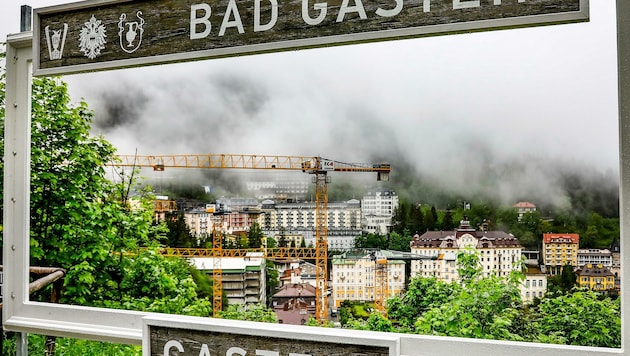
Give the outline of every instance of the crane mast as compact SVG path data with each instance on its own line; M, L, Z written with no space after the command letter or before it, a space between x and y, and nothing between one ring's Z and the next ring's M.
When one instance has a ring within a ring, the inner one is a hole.
M119 162L113 162L111 166L126 167L150 167L157 171L162 171L166 168L233 169L259 170L300 171L313 175L315 186L315 236L316 240L315 249L316 275L316 318L321 321L326 320L328 307L327 289L328 229L328 187L329 179L328 172L370 172L377 173L377 181L387 181L392 167L388 164L345 163L315 156L286 156L227 154L191 154L189 155L117 155ZM222 306L222 271L220 261L225 252L222 248L222 237L219 232L213 231L213 312L216 317Z

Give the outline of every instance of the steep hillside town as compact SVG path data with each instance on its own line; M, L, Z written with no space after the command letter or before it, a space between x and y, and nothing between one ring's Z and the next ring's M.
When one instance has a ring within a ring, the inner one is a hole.
M327 239L329 254L328 282L328 314L333 321L338 310L346 303L374 303L376 308L383 307L387 299L404 293L410 281L415 278L431 278L449 283L460 281L459 260L462 253L477 254L482 276L508 277L512 272L523 272L524 278L519 285L521 301L526 304L542 299L564 272L574 274L574 286L615 295L619 293L620 254L618 240L605 249L581 246L579 233L543 232L539 238L540 243L536 246L522 244L518 236L509 231L497 229L490 219L477 219L476 225L466 214L475 212L469 201L462 205L460 220L447 229L446 221L453 216L449 209L438 218L435 208L425 207L424 224L435 218L434 227L423 232L418 231L407 237L399 251L388 249L399 235L396 231L402 207L395 191L370 191L359 199L327 203ZM316 203L294 199L280 199L268 188L262 200L254 198L219 198L215 202L189 207L183 211L167 210L159 212L161 220L179 213L193 239L200 242L217 233L221 234L226 248L285 247L297 249L314 249ZM265 253L251 253L244 257L222 258L222 284L229 303L244 304L266 303L274 310L281 322L304 324L315 317L317 279L316 266L307 258L271 259L273 268L278 271L276 281L270 282L278 288L270 291L265 284L270 283L265 274ZM535 218L544 221L533 202L520 201L509 208L516 224L523 225ZM209 275L213 274L214 258L191 258L195 266ZM262 246L248 246L252 228L262 235ZM379 238L389 241L390 246L367 242ZM295 194L306 192L298 189ZM416 208L422 214L422 206ZM436 221L443 220L440 227Z

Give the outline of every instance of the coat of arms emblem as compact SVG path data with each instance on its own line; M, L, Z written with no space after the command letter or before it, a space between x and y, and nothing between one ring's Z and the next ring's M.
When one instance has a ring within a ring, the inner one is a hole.
M105 48L106 39L106 29L100 20L96 20L93 14L89 21L84 23L84 25L80 32L80 51L84 53L89 59L94 59L101 54L101 50Z
M142 12L137 10L136 15L138 21L129 21L125 22L128 16L124 13L120 15L118 26L119 30L119 36L121 49L127 53L133 53L140 47L144 30L143 26L145 22L142 16Z
M45 27L45 32L47 43L50 60L62 59L63 51L65 44L66 37L68 29L68 24L64 22L63 28L59 29L51 29L49 25Z

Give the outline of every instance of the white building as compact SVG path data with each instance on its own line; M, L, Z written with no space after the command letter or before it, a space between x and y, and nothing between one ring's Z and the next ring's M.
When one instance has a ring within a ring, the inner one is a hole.
M332 260L331 277L332 292L331 296L335 306L339 307L341 302L346 300L355 301L374 301L375 293L375 289L377 286L377 268L386 268L387 282L387 298L402 293L406 282L405 271L405 264L403 260L387 259L385 264L377 264L368 252L362 253L356 253L346 252L342 254L334 256ZM382 250L378 252L384 257L396 255L396 251Z
M196 237L211 236L214 230L227 234L232 234L248 232L253 222L257 221L259 213L254 211L248 212L240 212L234 211L227 213L209 212L204 209L195 209L183 213L186 224L191 234Z
M547 275L542 272L538 269L534 267L528 266L528 270L525 274L525 280L523 281L520 289L521 293L521 298L524 303L529 303L533 302L534 298L541 298L545 295L547 288Z
M519 202L513 205L513 206L517 211L518 217L518 221L522 221L523 215L535 212L536 210L536 205L530 202Z
M601 249L578 249L577 254L577 266L582 267L589 264L594 265L601 265L605 267L610 269L613 265L613 260L611 251L607 249L599 250Z
M304 240L306 246L315 246L315 202L289 203L277 203L271 200L263 200L261 207L261 213L258 222L264 234L268 236L289 236L295 240L295 235L300 235ZM328 245L332 249L353 248L355 237L361 235L361 212L360 201L353 199L345 202L336 202L328 203L327 218Z
M392 223L392 218L399 205L399 199L395 192L391 191L385 191L381 192L370 192L361 199L361 210L363 218L362 223L362 230L369 233L385 234L391 231Z
M263 176L259 176L259 179L253 179L246 182L246 189L258 199L262 200L267 199L272 199L277 201L288 202L302 201L307 198L310 182L307 175L303 174L299 177L294 175L286 176L284 175L272 177L271 180L268 175Z
M506 276L513 270L520 270L520 263L522 252L522 247L516 237L503 231L478 231L470 226L468 220L462 220L459 227L453 231L429 231L421 235L415 235L411 243L411 253L415 254L433 257L437 259L411 260L411 277L419 276L432 277L448 282L459 280L458 269L456 261L458 253L467 248L473 248L479 253L484 277L493 274L501 277Z
M222 273L222 288L228 299L229 304L257 304L266 302L266 279L265 260L261 253L251 253L246 257L224 257L220 258L219 265L216 265L217 261L213 257L207 258L189 258L192 265L199 270L204 272L211 276L214 269L220 266Z

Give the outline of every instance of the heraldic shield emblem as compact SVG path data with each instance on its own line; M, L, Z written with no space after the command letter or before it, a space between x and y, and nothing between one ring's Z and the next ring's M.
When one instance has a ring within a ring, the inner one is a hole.
M127 15L124 13L120 15L118 26L119 30L118 32L119 36L121 49L130 54L134 52L140 47L144 30L143 26L145 22L141 15L143 15L141 11L137 11L136 16L138 20L136 21L126 21Z

